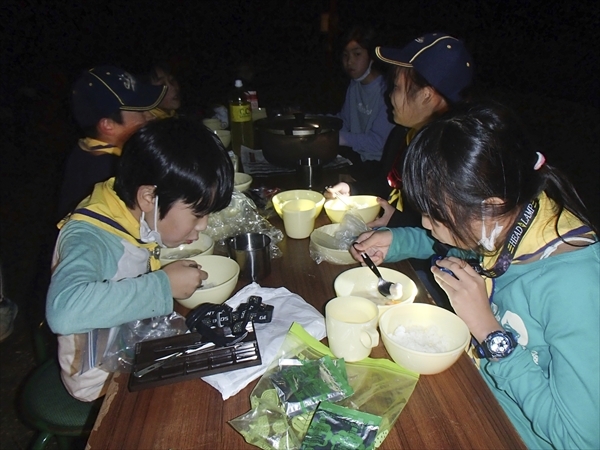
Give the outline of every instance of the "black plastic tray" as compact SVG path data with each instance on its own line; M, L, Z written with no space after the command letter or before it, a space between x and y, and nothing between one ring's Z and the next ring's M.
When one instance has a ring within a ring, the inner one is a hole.
M173 358L160 367L140 377L130 374L128 384L129 391L137 391L220 373L258 365L262 362L252 322L248 322L246 329L249 333L241 342L229 347L212 347L191 354ZM197 347L202 344L202 336L196 332L142 342L136 344L133 372L144 368L152 364L159 358L181 351Z

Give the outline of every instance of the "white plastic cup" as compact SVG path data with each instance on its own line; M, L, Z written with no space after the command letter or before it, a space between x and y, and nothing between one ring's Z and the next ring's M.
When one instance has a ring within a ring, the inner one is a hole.
M313 230L317 211L316 204L314 201L306 199L296 199L284 203L282 207L282 212L285 231L287 236L294 239L304 239L309 237Z
M379 335L377 331L379 313L376 303L364 298L351 296L335 297L326 304L325 311L327 335L330 349L337 358L343 358L348 362L359 361L369 356L373 347L379 345Z

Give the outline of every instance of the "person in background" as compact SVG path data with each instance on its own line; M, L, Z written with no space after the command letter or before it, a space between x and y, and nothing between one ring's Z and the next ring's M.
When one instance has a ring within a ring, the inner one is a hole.
M17 304L4 295L4 282L2 266L0 263L0 342L1 342L8 338L14 332L14 322L18 313L18 308Z
M368 27L356 26L349 30L343 39L342 65L351 80L347 89L344 103L341 110L337 115L344 122L339 134L340 154L350 160L353 164L351 171L352 176L357 179L368 179L375 169L382 155L384 144L390 132L394 125L388 119L385 97L386 84L385 79L374 62L375 31Z
M368 224L372 228L385 226L394 227L421 227L421 215L403 201L401 171L407 145L423 126L435 118L465 101L473 78L473 61L463 42L447 34L439 32L426 34L413 40L401 49L377 47L375 52L378 58L395 67L390 73L391 86L390 93L394 121L397 125L390 134L384 148L384 152L376 174L369 179L352 183L341 182L325 191L324 196L331 199L335 193L343 195L378 195L378 203L382 206L383 214ZM435 282L429 270L430 260L411 259L411 264L437 304L451 310L451 306L446 294Z
M392 131L385 145L383 155L376 174L369 179L352 183L341 182L327 190L324 194L327 198L333 198L333 192L343 195L376 195L380 197L379 202L385 213L369 225L373 227L388 226L419 226L420 222L419 214L404 207L401 194L402 182L400 175L405 151L408 144L421 128L436 117L465 101L467 92L473 80L473 60L462 41L445 33L427 33L413 40L401 49L382 47L377 47L374 54L382 61L395 67L390 74L391 83L390 95L394 121L398 125Z
M181 107L180 89L178 81L174 75L170 65L167 62L161 61L156 63L145 73L138 77L143 82L151 84L155 86L166 86L167 90L165 95L158 106L150 111L153 116L159 119L170 117L177 115L177 110Z
M474 339L474 349L483 377L529 448L600 448L600 329L597 324L600 313L600 245L597 232L572 184L556 169L547 163L542 153L536 152L517 118L506 108L493 104L474 104L450 113L424 127L407 149L402 176L407 200L422 214L423 228L396 228L364 233L357 238L356 250L350 249L355 259L360 260L359 252L367 252L376 264L401 260L410 257L431 258L433 241L426 230L436 239L454 248L452 255L438 261L430 268L437 282L447 294L457 315L466 323Z
M112 66L98 66L85 71L74 84L71 98L73 115L84 134L67 158L57 206L58 219L64 217L84 198L91 193L94 185L115 175L116 166L123 144L138 129L154 117L148 112L157 107L165 95L167 88L163 86L154 86L141 83L134 77L123 69Z
M109 374L92 364L86 371L83 359L88 343L93 343L93 330L113 327L133 321L170 314L173 310L173 299L185 299L192 295L208 274L192 260L178 260L161 268L157 253L158 247L173 247L198 239L198 234L206 228L209 214L225 208L231 200L233 188L233 167L228 155L217 137L202 125L186 118L169 118L151 122L134 134L125 144L116 176L95 186L92 194L81 202L72 214L59 223L60 232L55 247L52 276L46 302L46 318L51 330L58 335L59 353L62 380L71 395L83 401L92 401L104 395Z

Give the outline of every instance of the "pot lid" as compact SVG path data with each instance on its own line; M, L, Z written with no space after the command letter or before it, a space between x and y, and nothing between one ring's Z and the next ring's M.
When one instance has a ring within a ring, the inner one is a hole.
M258 128L265 132L282 135L302 136L320 134L340 130L342 127L342 120L336 117L316 115L306 115L302 113L297 113L293 115L282 115L271 118L258 120L255 124Z

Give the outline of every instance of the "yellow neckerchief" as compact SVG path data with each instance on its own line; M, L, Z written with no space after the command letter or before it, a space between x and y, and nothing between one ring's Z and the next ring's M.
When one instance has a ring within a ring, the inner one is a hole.
M122 149L116 146L91 138L87 137L87 138L80 139L78 143L80 148L85 151L92 153L103 153L117 155L115 156L120 156L122 152Z
M91 195L84 199L77 207L74 212L63 219L57 225L60 230L69 220L78 220L90 223L121 238L126 240L137 247L149 249L150 253L150 268L153 272L161 267L158 257L158 244L154 242L149 243L145 243L140 240L139 226L140 225L131 212L117 195L114 190L114 178L110 178L109 180L96 184ZM109 220L104 221L77 211L79 210L86 210ZM119 229L107 222L116 222L123 230Z
M401 211L403 211L403 203L402 198L401 191L397 189L392 189L388 197L388 203L392 204L396 203L396 208ZM410 143L414 137L418 130L413 128L408 131L406 135L407 148Z
M172 110L169 112L163 109L157 107L149 111L156 119L163 119L173 117L176 115L176 110Z
M521 257L533 254L547 246L558 238L555 229L555 204L543 191L539 198L540 203L538 212L515 252L514 258L511 264L518 264L524 262L517 260ZM567 210L563 210L558 222L558 231L560 236L585 225L576 217ZM486 268L494 267L498 255L491 255L493 256L484 257L482 266ZM488 296L491 296L493 289L493 278L485 278Z

